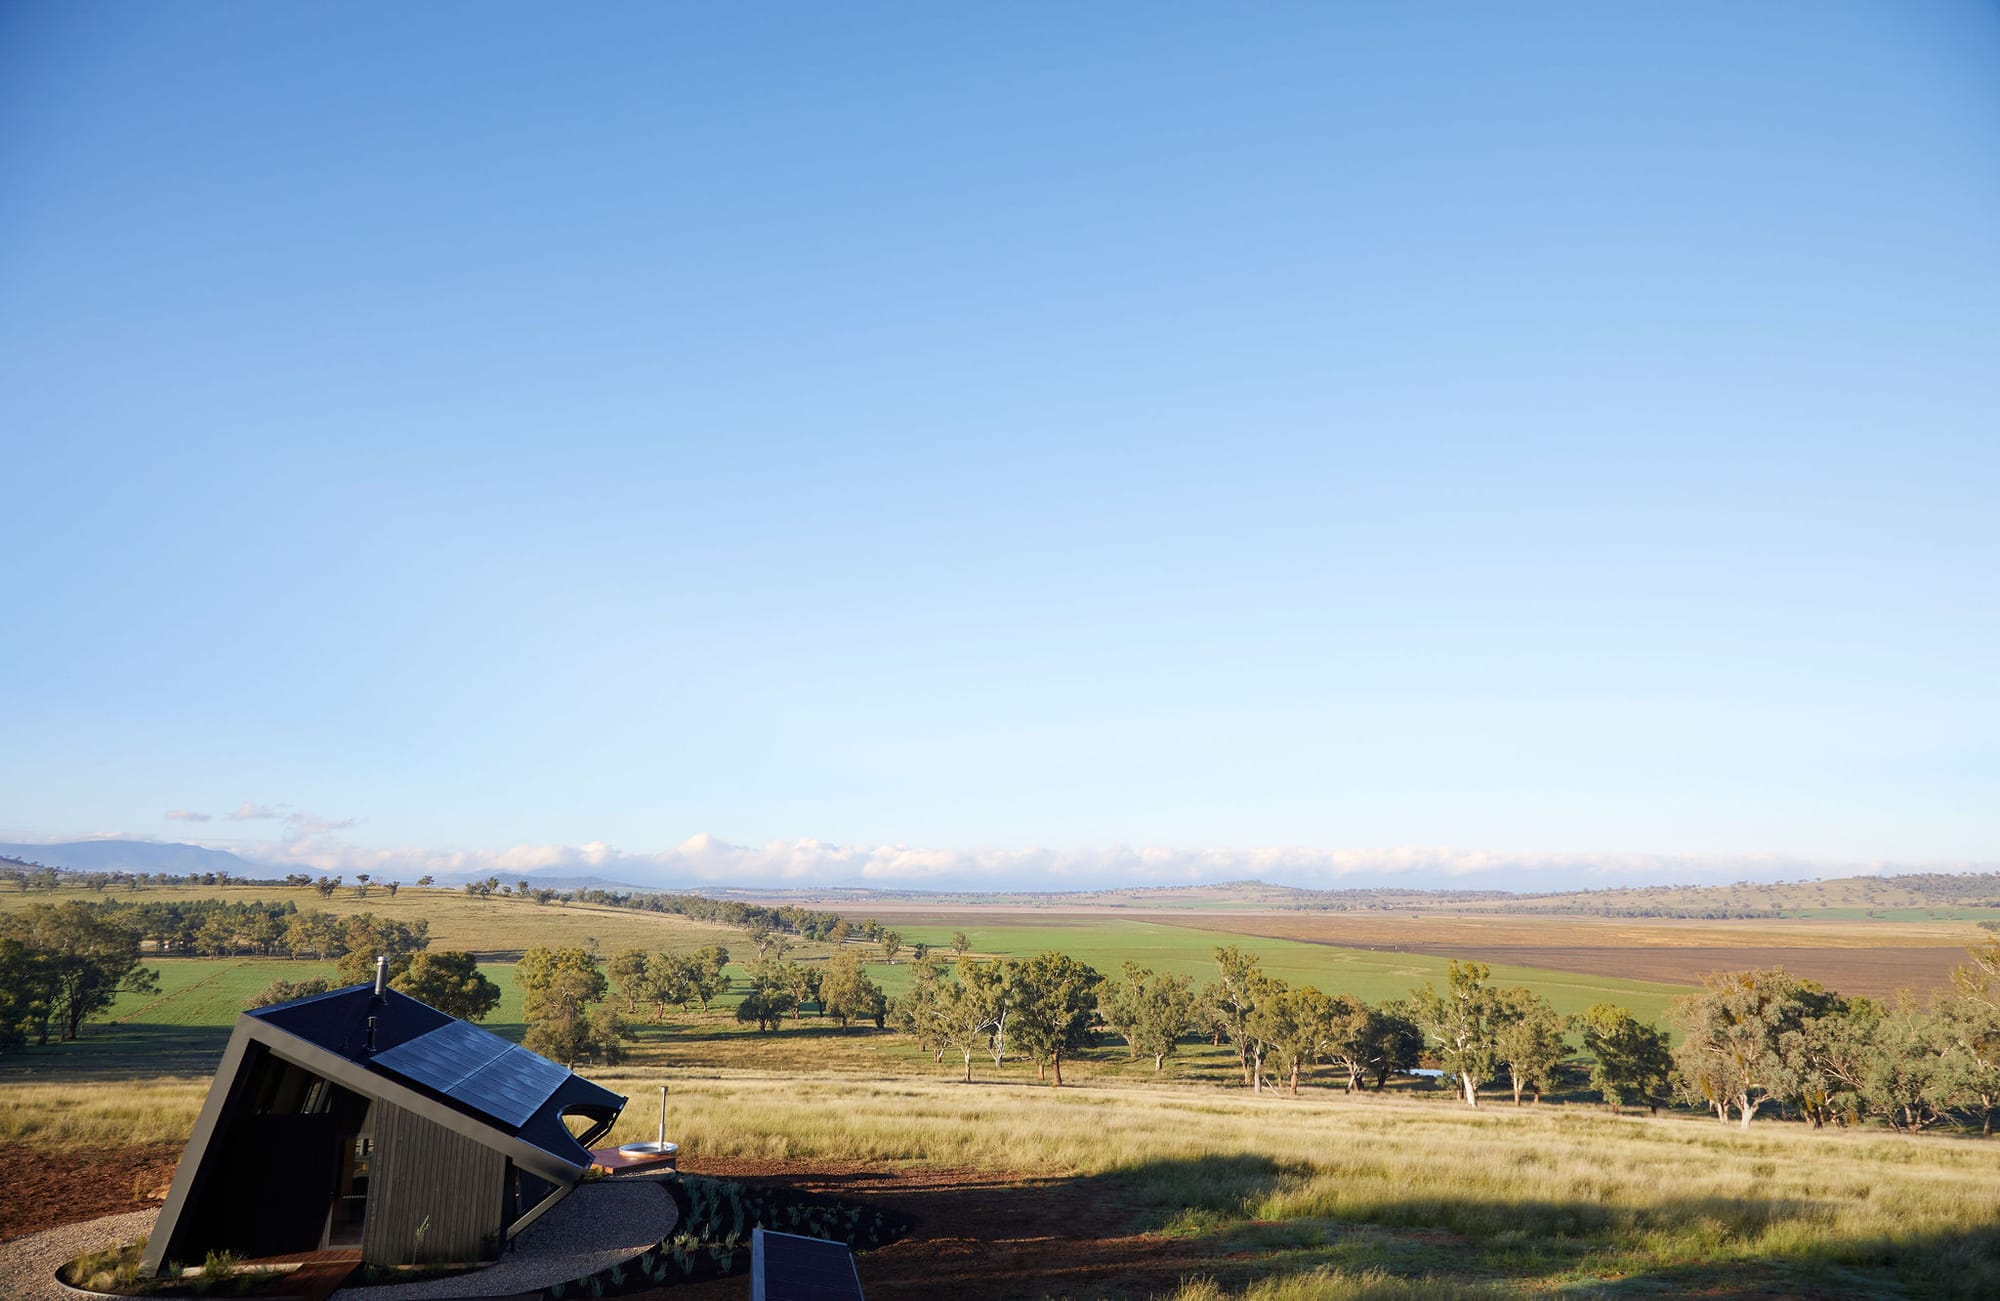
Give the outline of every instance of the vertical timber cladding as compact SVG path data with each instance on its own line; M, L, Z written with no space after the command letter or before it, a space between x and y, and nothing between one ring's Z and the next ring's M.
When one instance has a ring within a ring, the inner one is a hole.
M377 1100L374 1111L374 1143L363 1239L363 1261L383 1265L468 1262L497 1258L503 1242L506 1156L408 1110Z

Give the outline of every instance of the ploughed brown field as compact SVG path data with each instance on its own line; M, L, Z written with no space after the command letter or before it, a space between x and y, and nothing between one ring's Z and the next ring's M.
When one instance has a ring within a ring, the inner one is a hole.
M1904 989L1922 992L1948 985L1952 969L1966 962L1966 948L1987 936L1965 924L1635 920L1626 919L1413 917L1279 914L1183 915L1154 913L1146 921L1352 948L1397 951L1667 983L1693 984L1703 972L1778 966L1845 994L1888 997Z

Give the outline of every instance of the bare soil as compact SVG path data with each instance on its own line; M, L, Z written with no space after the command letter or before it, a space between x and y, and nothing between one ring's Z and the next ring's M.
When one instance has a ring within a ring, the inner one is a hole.
M689 1164L688 1172L788 1187L867 1203L905 1216L915 1225L908 1237L857 1258L870 1301L949 1295L1138 1294L1172 1290L1182 1278L1215 1267L1214 1257L1197 1255L1196 1244L1130 1230L1134 1212L1106 1195L1103 1185L1022 1173L963 1170L887 1170L856 1164L720 1160ZM165 1189L180 1153L178 1145L150 1145L118 1151L47 1152L12 1143L0 1146L0 1241L67 1224L159 1205L133 1191ZM707 1283L671 1286L646 1295L697 1301L740 1301L747 1281L740 1273Z
M1845 994L1885 997L1905 988L1920 992L1948 986L1952 969L1967 962L1966 941L1939 944L1940 935L1907 929L1836 928L1809 924L1791 932L1762 922L1736 936L1723 924L1545 919L1375 918L1307 917L1238 917L1226 928L1236 933L1345 947L1421 954L1675 984L1693 984L1703 972L1778 966ZM1155 917L1148 920L1210 929L1191 919Z
M177 1144L138 1145L116 1150L49 1151L15 1143L0 1143L0 1187L7 1191L0 1199L0 1242L69 1223L156 1207L160 1203L148 1195L169 1185L182 1148Z
M1183 1278L1215 1269L1214 1246L1132 1231L1135 1209L1118 1203L1101 1182L971 1170L887 1170L858 1165L719 1160L690 1164L688 1172L758 1183L773 1182L800 1190L861 1201L908 1217L915 1227L903 1240L857 1255L858 1270L869 1301L930 1300L940 1296L1142 1295L1173 1290ZM747 1281L739 1275L700 1284L665 1287L644 1295L679 1301L740 1301Z

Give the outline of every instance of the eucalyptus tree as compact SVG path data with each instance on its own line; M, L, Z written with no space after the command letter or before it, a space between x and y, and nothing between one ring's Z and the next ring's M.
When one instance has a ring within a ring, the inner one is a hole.
M1290 1095L1297 1096L1302 1072L1329 1055L1336 1036L1340 1010L1335 999L1310 986L1286 988L1274 981L1266 990L1252 1019L1254 1032L1287 1080Z
M636 1012L638 1003L645 995L644 982L651 956L646 949L636 948L621 951L612 957L607 966L608 976L624 999L624 1012L629 1015Z
M1365 1081L1383 1050L1383 1037L1377 1026L1381 1015L1350 994L1331 995L1326 1011L1325 1038L1321 1051L1323 1058L1345 1073L1344 1091L1352 1093L1365 1087Z
M14 939L23 949L9 976L18 981L13 999L39 1044L45 1045L53 1031L62 1040L76 1040L86 1019L108 1008L120 993L156 993L158 972L140 965L140 935L137 928L98 905L69 902L57 905L39 904L0 920L0 937Z
M1218 978L1203 990L1203 1000L1218 1038L1227 1038L1236 1052L1243 1083L1254 1088L1258 1079L1257 1067L1253 1063L1258 1041L1251 1028L1259 998L1274 993L1256 955L1243 953L1236 945L1215 947L1214 954L1218 969Z
M941 1063L950 1043L941 1031L941 1002L948 968L940 957L932 956L913 966L909 987L889 1005L889 1017L895 1029L915 1038L923 1050L933 1052L935 1061Z
M1498 994L1487 982L1491 971L1485 964L1453 960L1448 964L1446 986L1442 991L1430 982L1412 993L1408 1002L1412 1017L1435 1049L1444 1071L1454 1079L1467 1105L1478 1106L1478 1086L1493 1078L1500 1066L1498 1039L1503 1010Z
M416 954L403 974L391 983L393 987L451 1016L470 1021L481 1021L498 1006L502 995L499 986L479 971L475 955L465 951L424 951Z
M1123 964L1123 980L1104 982L1098 993L1099 1019L1127 1042L1129 1054L1134 1060L1142 1054L1152 1058L1156 1073L1163 1069L1165 1059L1177 1050L1179 1040L1194 1029L1199 1020L1198 999L1190 978L1182 974L1155 972L1129 960Z
M1523 987L1513 987L1498 992L1494 1049L1506 1068L1515 1105L1520 1106L1524 1092L1532 1091L1538 1104L1560 1062L1570 1053L1565 1036L1571 1027L1570 1019L1559 1014L1546 998Z
M1063 1058L1090 1046L1096 1009L1096 990L1102 979L1096 970L1068 955L1054 950L1042 952L1018 964L1014 974L1017 1041L1036 1063L1038 1078L1043 1078L1045 1066L1052 1071L1052 1085L1060 1087Z
M1967 951L1971 961L1953 970L1953 992L1939 1001L1936 1011L1942 1032L1955 1044L1961 1056L1961 1082L1967 1109L1979 1115L1982 1134L1991 1136L1995 1111L2000 1109L2000 940L1987 940Z
M1823 989L1776 968L1711 973L1703 977L1703 989L1675 1000L1667 1013L1679 1036L1672 1051L1683 1092L1689 1100L1707 1105L1724 1124L1733 1110L1746 1130L1763 1104L1785 1097L1794 1077L1780 1050L1783 1038L1816 1011Z
M1656 1028L1639 1021L1625 1007L1597 1003L1584 1014L1580 1021L1585 1049L1592 1054L1591 1082L1614 1112L1623 1105L1646 1105L1654 1114L1672 1094L1673 1060L1667 1037Z
M975 1001L975 1008L983 1022L987 1046L997 1071L1002 1067L1017 1009L1016 963L1007 960L977 962L969 958L961 958L957 967L957 975Z
M880 1027L886 1014L887 1001L882 991L867 974L860 955L851 950L837 952L830 960L820 980L817 992L824 1013L846 1028L853 1020L873 1021ZM924 962L919 969L930 966Z
M597 1056L611 1064L622 1058L622 1041L630 1035L612 1009L598 1007L608 993L608 982L588 948L539 946L528 950L516 965L515 975L524 995L523 1011L528 1027L524 1043L530 1049L571 1066L582 1057Z

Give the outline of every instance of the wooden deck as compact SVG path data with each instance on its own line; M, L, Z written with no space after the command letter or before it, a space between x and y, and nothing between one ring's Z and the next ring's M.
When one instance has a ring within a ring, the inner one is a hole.
M283 1281L275 1285L271 1298L288 1298L294 1301L324 1301L343 1286L361 1264L361 1251L356 1248L341 1248L260 1258L245 1263L252 1266L261 1265L296 1264L297 1268L289 1272Z

